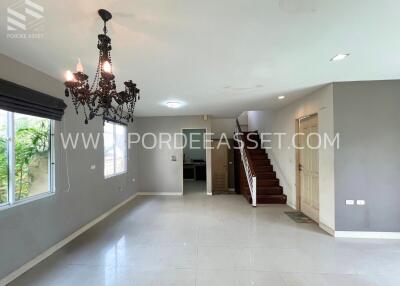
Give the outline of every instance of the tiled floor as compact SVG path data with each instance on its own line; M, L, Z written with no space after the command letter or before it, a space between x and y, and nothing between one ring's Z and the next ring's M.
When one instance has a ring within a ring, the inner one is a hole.
M334 239L326 234L313 224L296 224L283 213L290 208L280 205L271 205L252 208L241 196L223 195L210 197L205 195L205 186L191 185L192 191L187 191L183 197L140 197L86 233L15 281L11 285L63 286L68 285L130 285L145 286L149 285L220 286L280 285L293 286L358 285L362 286L375 285L389 286L400 285L400 241Z

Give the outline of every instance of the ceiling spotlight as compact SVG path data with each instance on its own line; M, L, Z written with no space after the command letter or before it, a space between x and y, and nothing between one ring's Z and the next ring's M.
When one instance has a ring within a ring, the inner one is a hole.
M166 103L166 106L170 108L180 108L183 104L182 102L174 101L170 101Z
M337 54L336 56L331 59L331 61L341 61L348 57L349 56L351 55L349 54Z
M281 100L285 99L285 96L279 96L278 99Z

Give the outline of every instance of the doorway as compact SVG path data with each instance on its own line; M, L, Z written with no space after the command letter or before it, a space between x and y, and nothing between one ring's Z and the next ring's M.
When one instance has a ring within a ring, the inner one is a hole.
M205 194L207 187L207 164L205 143L205 139L206 129L183 129L182 132L187 140L186 143L187 143L183 149L183 193L184 195L200 193Z
M297 194L297 206L299 210L312 219L317 222L319 222L319 152L318 147L320 139L318 133L318 115L316 114L301 118L297 122L298 137L297 148Z

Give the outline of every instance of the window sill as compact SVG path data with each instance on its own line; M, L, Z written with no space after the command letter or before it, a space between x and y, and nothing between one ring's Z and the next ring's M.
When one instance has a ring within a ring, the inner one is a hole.
M127 173L127 170L125 171L111 175L107 176L104 176L104 178L105 180L113 178Z
M47 192L42 194L41 194L26 198L19 201L17 201L13 204L11 205L10 203L6 204L0 205L0 211L3 210L12 208L18 206L22 205L38 200L52 196L56 193L52 192Z

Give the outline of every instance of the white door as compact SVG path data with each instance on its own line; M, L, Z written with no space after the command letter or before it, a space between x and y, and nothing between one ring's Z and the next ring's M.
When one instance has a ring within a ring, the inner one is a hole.
M319 223L319 152L317 148L319 143L319 138L314 134L318 133L318 115L314 115L300 120L299 125L299 132L305 134L300 136L299 137L300 144L299 159L300 183L300 208L303 213Z

